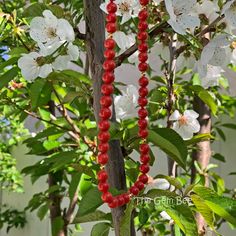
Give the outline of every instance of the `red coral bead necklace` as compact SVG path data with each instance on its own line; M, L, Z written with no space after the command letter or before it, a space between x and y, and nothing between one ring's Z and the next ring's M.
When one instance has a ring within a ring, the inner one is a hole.
M112 96L114 91L113 84L115 79L114 72L116 66L115 59L115 51L116 43L112 36L118 28L116 27L117 19L116 15L117 7L115 0L110 0L107 6L106 26L106 30L109 35L104 44L105 49L104 54L105 60L103 66L104 71L102 79L103 83L101 90L102 94L100 101L101 108L100 109L99 116L100 120L98 125L99 129L98 139L99 141L98 149L99 153L97 159L98 162L101 166L101 170L97 173L98 183L98 188L102 193L102 198L103 202L107 203L110 208L115 208L127 204L133 196L137 196L141 190L143 190L148 181L149 163L150 159L149 152L149 146L147 142L148 132L147 128L148 124L147 118L148 112L146 107L148 103L147 97L148 93L148 88L147 88L149 81L145 74L148 69L147 59L148 61L148 43L147 45L148 35L147 31L148 27L148 13L147 6L150 0L141 0L139 1L142 7L138 16L139 20L138 27L138 32L137 36L138 40L139 62L138 68L141 74L141 78L139 80L139 97L138 101L139 107L138 115L139 119L138 123L139 129L138 135L141 139L139 148L140 154L140 161L141 163L139 168L140 174L136 182L130 188L127 193L121 194L117 196L113 196L109 191L108 176L105 167L109 159L108 150L109 152L109 144L110 136L109 132L110 124L110 119L112 115L111 107L112 103Z

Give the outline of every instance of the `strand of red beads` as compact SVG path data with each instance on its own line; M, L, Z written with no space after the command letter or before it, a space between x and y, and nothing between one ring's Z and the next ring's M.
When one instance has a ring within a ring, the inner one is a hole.
M139 41L138 47L139 53L139 69L142 75L139 81L140 88L139 91L139 99L138 101L140 108L138 112L139 120L138 122L139 130L138 134L141 139L140 144L140 158L141 164L139 169L141 173L133 186L128 191L128 192L114 197L109 191L108 176L104 166L108 163L109 155L108 157L110 134L109 135L110 122L109 120L112 115L111 107L113 99L112 96L114 91L113 84L115 79L114 72L116 65L115 60L115 51L116 43L112 36L116 31L116 25L117 19L116 15L117 7L115 0L111 0L107 6L106 29L109 35L104 43L105 49L104 55L105 61L103 65L104 73L102 78L103 84L101 89L102 95L100 102L101 107L99 115L100 119L99 124L99 131L98 138L99 142L98 149L99 152L97 160L101 166L101 170L97 173L98 181L98 188L102 193L102 200L109 205L110 208L115 208L128 203L132 196L138 195L140 191L144 189L145 185L148 181L147 173L149 172L149 146L147 142L148 132L147 128L148 124L147 118L148 114L146 107L148 102L147 98L148 92L147 88L149 81L145 74L148 69L148 63L147 65L148 56L147 52L148 48L147 42L148 38L148 32L147 34L148 24L147 22L148 16L147 6L150 0L139 0L142 7L141 11L139 13L139 20L138 29L139 31L137 37Z

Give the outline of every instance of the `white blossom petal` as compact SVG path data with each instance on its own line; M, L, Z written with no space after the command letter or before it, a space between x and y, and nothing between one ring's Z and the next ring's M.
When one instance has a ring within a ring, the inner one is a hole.
M70 56L68 55L64 55L62 56L58 56L52 64L53 69L56 70L60 71L68 69L70 60Z
M178 110L176 110L170 115L169 119L170 121L174 121L178 120L181 116Z
M47 64L43 65L41 68L40 66L39 73L39 77L44 78L46 78L52 71L52 65L50 64Z

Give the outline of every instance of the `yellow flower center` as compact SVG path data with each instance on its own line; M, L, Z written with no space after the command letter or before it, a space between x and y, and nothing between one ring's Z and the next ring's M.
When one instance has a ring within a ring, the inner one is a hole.
M48 28L47 32L47 36L50 38L55 38L57 36L56 31L54 28Z
M183 115L183 116L180 117L178 121L179 125L179 126L183 126L187 124L187 117Z

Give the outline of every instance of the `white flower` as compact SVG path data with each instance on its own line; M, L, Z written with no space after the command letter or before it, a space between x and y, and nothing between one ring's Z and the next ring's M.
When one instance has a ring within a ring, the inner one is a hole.
M122 91L122 95L116 96L114 100L115 110L117 119L127 119L135 117L137 117L138 96L138 92L137 88L133 85L128 85L126 91Z
M140 4L139 4L138 0L116 0L116 3L118 7L117 13L115 13L119 16L122 16L122 19L121 24L123 24L129 20L133 17L137 17L138 13L141 8ZM102 4L101 4L100 8L105 12L107 13L106 7L110 0L106 0L106 2Z
M37 78L37 77L46 78L52 71L52 65L50 64L46 64L40 65L40 60L43 58L41 54L36 52L32 52L28 54L24 54L18 61L18 65L21 70L22 74L25 79L30 81Z
M204 48L201 54L201 56L200 60L203 65L205 65L209 64L215 66L224 66L230 63L230 58L229 54L231 53L230 47L231 41L232 40L229 35L223 34L224 35L219 35L210 41Z
M67 20L63 19L59 19L55 16L53 15L51 11L47 10L46 9L43 13L43 17L37 17L33 18L30 24L30 37L38 43L43 43L47 45L50 45L57 42L62 41L72 42L75 38L75 36L73 28Z
M180 55L177 59L176 66L177 71L180 70L184 69L182 68L193 69L196 62L196 58L192 55L188 56L184 55Z
M216 13L219 12L219 7L217 2L208 0L204 0L196 5L196 12L200 15L205 15L208 19L210 23L214 21L219 15Z
M166 211L162 211L160 214L163 219L165 220L169 220L170 221L172 219L168 214Z
M65 70L69 68L69 64L71 59L69 55L59 55L52 64L53 69L57 71L60 71Z
M79 53L79 48L75 45L74 45L71 43L69 43L67 50L68 55L70 56L70 60L75 61L77 61L79 57L80 51Z
M199 26L200 26L200 21L198 17L194 15L192 11L197 3L197 0L165 0L165 3L167 11L170 17L169 21L168 22L174 30L178 33L183 35L186 34L186 30L188 29L192 30Z
M205 88L207 88L218 85L219 83L219 79L221 78L221 74L225 71L219 66L213 66L209 64L205 65L204 65L199 61L196 63L197 67L197 71L201 80L201 85Z
M224 14L225 15L225 19L228 23L229 24L234 28L236 28L236 4L235 0L230 0L232 1L228 1L225 5L222 10L222 14Z
M130 47L134 44L135 44L136 40L135 39L135 35L133 34L126 35L125 33L121 31L118 31L113 34L113 37L116 42L118 46L121 50L122 52L129 48Z
M200 125L197 119L199 116L199 114L192 110L186 110L183 115L180 114L178 110L175 110L170 117L171 122L172 121L176 121L173 124L173 129L185 140L191 139L193 136L193 134L199 132L200 128Z

